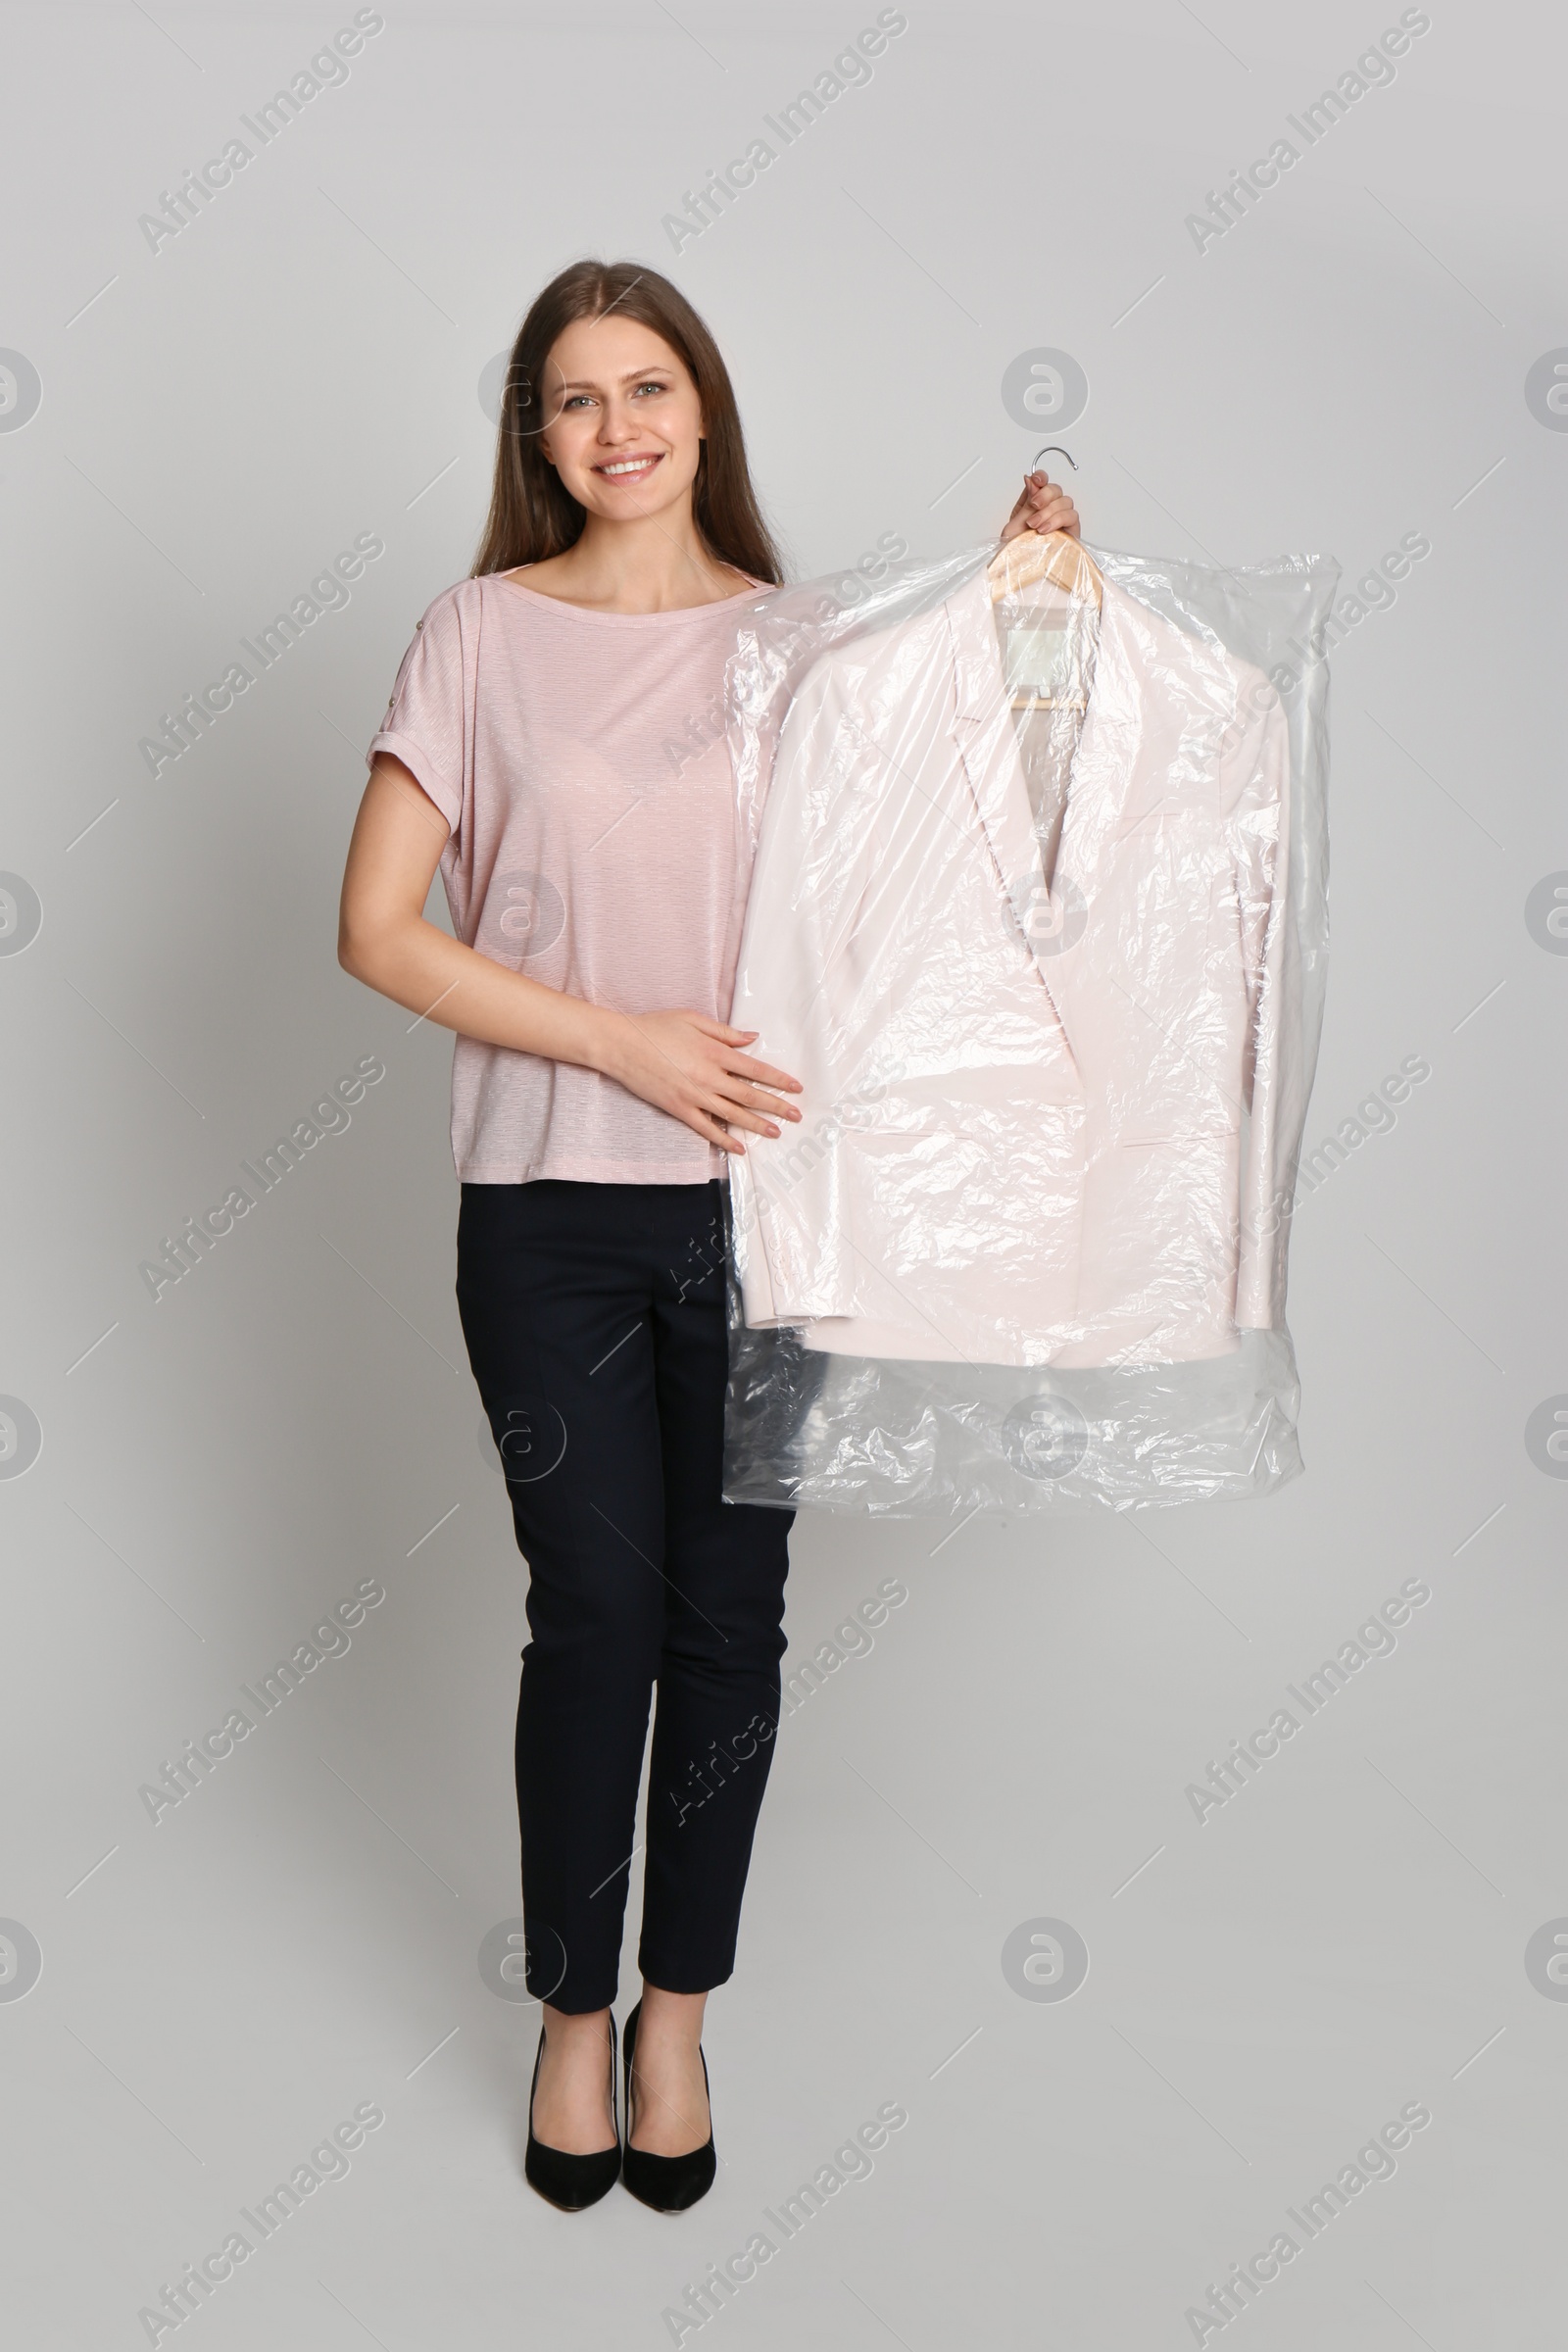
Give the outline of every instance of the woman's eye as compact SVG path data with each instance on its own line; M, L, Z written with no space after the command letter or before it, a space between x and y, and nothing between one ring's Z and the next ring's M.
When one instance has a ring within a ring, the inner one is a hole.
M658 381L650 380L638 385L637 389L638 393L647 392L662 393L668 388L662 383Z

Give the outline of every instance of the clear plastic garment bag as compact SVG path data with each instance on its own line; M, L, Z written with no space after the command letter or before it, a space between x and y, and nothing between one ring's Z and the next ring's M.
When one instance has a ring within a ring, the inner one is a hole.
M802 1120L731 1160L730 1376L724 1492L733 1500L898 1514L1120 1506L1263 1492L1298 1471L1297 1368L1284 1313L1291 1199L1321 1019L1326 959L1326 670L1319 644L1338 566L1304 556L1231 571L1124 556L1027 535L1005 547L811 583L759 600L730 668L728 720L746 853L756 852L731 1017L803 1081Z

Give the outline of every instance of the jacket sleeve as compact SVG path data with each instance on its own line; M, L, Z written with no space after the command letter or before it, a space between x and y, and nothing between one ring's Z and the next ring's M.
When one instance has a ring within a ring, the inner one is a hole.
M834 908L846 877L837 856L835 825L847 758L857 757L828 660L806 676L793 700L779 734L749 896L731 1012L732 1025L760 1032L752 1052L801 1079L800 1122L782 1121L778 1139L748 1135L745 1155L730 1155L728 1166L737 1270L747 1325L798 1324L818 1313L841 1311L834 1108L842 1074L843 1043L834 1014L829 936L837 927Z
M1239 1328L1274 1328L1283 1322L1289 1205L1281 1194L1284 1165L1289 1156L1290 838L1289 743L1285 716L1276 691L1258 672L1244 675L1241 706L1247 714L1238 727L1228 776L1222 767L1221 780L1237 893L1249 1025L1243 1070L1243 1098L1249 1113L1241 1172L1238 1276L1235 1321Z

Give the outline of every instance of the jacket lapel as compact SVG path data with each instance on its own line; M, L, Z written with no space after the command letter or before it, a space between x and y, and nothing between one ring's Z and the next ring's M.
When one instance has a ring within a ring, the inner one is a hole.
M1079 870L1078 842L1103 794L1104 764L1101 755L1103 709L1123 702L1120 592L1105 580L1089 702L1070 778L1054 877L1056 891L1046 925L1036 921L1047 902L1043 866L984 568L945 603L952 637L955 685L954 740L967 775L998 872L999 883L1059 1019L1064 1013L1055 981L1061 926L1072 924L1074 892L1087 901L1093 878Z

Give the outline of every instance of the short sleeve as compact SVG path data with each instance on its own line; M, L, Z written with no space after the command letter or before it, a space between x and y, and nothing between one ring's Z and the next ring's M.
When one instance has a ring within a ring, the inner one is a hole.
M476 647L469 643L477 614L466 612L462 590L448 590L428 607L400 664L385 716L367 753L368 765L382 751L396 758L407 767L443 815L452 834L459 830L463 812L469 728L469 690Z

